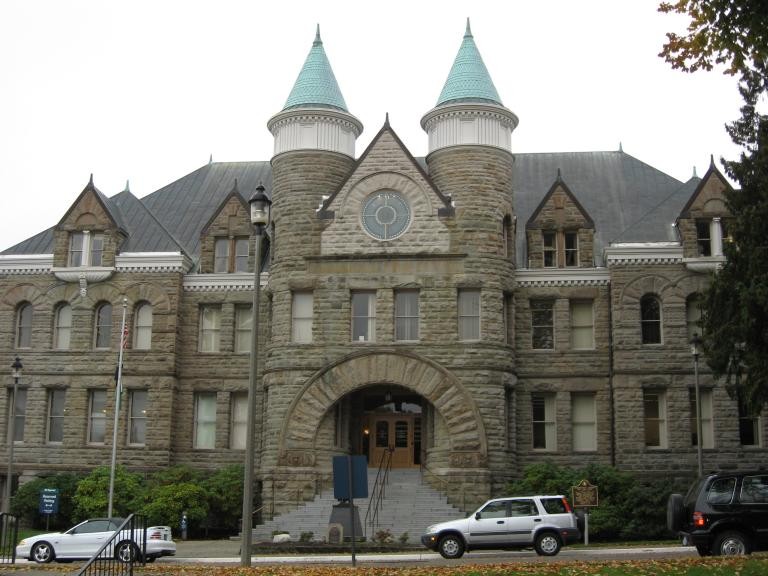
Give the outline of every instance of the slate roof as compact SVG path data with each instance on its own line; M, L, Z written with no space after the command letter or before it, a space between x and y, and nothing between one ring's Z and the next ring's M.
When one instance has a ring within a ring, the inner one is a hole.
M436 106L453 102L491 102L502 106L500 98L473 38L468 18L463 40L437 102Z
M563 181L595 223L595 256L601 260L603 248L612 242L664 242L678 240L672 226L701 179L693 178L684 184L620 150L603 152L531 153L516 154L513 171L514 205L517 218L517 266L526 266L525 223L556 181L559 169ZM232 189L237 178L239 192L246 202L260 182L271 195L272 175L270 161L210 163L139 200L127 190L105 200L130 236L121 248L121 252L182 251L197 262L201 231ZM5 254L36 254L51 253L53 249L53 230L47 230L1 252ZM423 157L416 161L426 169Z

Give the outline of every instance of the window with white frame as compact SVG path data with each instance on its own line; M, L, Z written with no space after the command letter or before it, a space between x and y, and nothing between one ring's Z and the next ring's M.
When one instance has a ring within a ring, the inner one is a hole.
M216 392L200 392L194 394L194 421L193 448L198 449L211 449L215 448L216 419Z
M8 400L7 405L9 409L8 419L13 418L13 437L14 443L20 443L24 441L24 434L26 418L27 404L27 388L17 388L15 398L13 394L13 388L8 388ZM13 407L13 414L10 413L10 407Z
M397 290L395 293L395 340L402 341L415 341L419 340L420 303L418 290Z
M102 266L104 243L104 236L100 233L95 233L88 231L74 232L70 234L70 239L68 263L68 267L95 266Z
M481 291L478 289L460 289L458 292L458 338L462 341L480 340L481 328L480 324L481 316Z
M153 308L151 304L147 302L142 302L137 307L135 311L133 349L146 350L151 349L153 320Z
M546 450L551 451L556 450L555 393L535 393L531 395L532 411L532 426L533 448L537 450Z
M762 446L762 439L761 435L762 423L760 415L754 411L749 410L745 402L739 399L738 404L739 430L740 445L747 447L758 447Z
M98 349L107 349L111 347L112 317L112 305L108 303L101 303L96 309L94 327L94 347Z
M146 444L147 420L148 391L136 389L130 390L129 395L130 404L129 409L129 434L128 443L135 446Z
M238 305L235 309L235 323L234 346L234 352L246 354L251 352L251 341L253 316L252 311L252 305Z
M712 393L712 389L700 389L701 409L702 435L703 439L702 448L714 448L713 416ZM695 388L690 388L689 393L690 416L691 428L691 446L698 446L698 441L697 437L698 433L696 400Z
M643 390L644 417L645 446L651 448L665 448L667 444L666 393L662 390Z
M245 237L235 237L233 238L216 238L214 244L214 272L219 273L248 272L249 244L249 238Z
M593 451L597 450L597 428L596 405L596 397L594 393L588 392L571 394L571 407L573 450L576 452Z
M557 267L557 233L554 231L542 231L543 255L543 267Z
M531 312L531 323L532 349L543 349L550 350L554 349L554 300L534 300L530 302Z
M220 352L221 325L221 305L204 305L200 307L199 332L199 352Z
M47 394L48 398L47 407L47 433L46 437L48 443L59 443L63 442L64 423L66 414L65 405L66 391L63 389L49 389Z
M20 305L17 309L16 316L16 348L31 348L32 332L33 308L32 304L25 302Z
M99 389L91 389L88 394L89 399L88 418L88 443L93 444L103 444L105 439L106 425L106 391Z
M686 321L688 342L692 341L695 335L699 335L702 333L701 324L702 311L701 306L701 298L700 294L696 293L689 295L686 301Z
M313 293L310 291L298 291L292 293L292 341L298 343L308 343L312 342L313 336Z
M54 348L58 350L68 350L70 347L72 327L72 309L70 305L66 303L61 303L56 309L54 319Z
M662 326L661 303L658 297L653 294L646 294L640 299L641 322L641 338L643 344L660 344L662 341Z
M229 441L231 449L244 450L246 446L247 426L248 396L248 392L238 392L231 395L230 437Z
M373 291L357 291L351 294L351 303L352 340L356 342L371 341L375 341L376 298L376 293Z
M570 305L571 311L571 347L574 349L595 349L594 334L594 322L593 301L571 301Z
M565 267L579 267L579 257L578 234L577 232L564 232L564 247Z

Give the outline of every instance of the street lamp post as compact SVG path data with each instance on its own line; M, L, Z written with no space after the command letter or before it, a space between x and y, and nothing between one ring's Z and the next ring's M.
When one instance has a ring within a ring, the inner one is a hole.
M251 565L252 531L253 514L252 509L253 491L254 445L256 401L256 388L258 353L258 331L261 255L261 246L264 234L270 220L270 212L271 202L265 193L264 187L260 184L253 195L249 200L251 220L255 233L254 285L252 312L251 345L246 431L242 519L241 566L247 567Z
M702 341L698 334L694 333L692 340L690 342L694 365L694 374L695 396L696 407L697 447L698 477L703 476L703 463L702 448L703 444L702 427L702 422L701 399L699 383L698 366L701 345Z
M15 429L15 406L17 397L19 381L21 377L23 366L17 355L14 362L11 366L12 370L13 384L13 393L10 399L8 427L8 457L4 504L5 512L10 512L10 508L12 484L13 463L14 457Z

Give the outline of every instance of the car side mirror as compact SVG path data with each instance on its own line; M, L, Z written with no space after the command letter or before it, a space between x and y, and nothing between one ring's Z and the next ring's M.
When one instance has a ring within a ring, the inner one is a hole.
M475 515L475 519L477 520L481 519L481 513L479 512L478 511Z

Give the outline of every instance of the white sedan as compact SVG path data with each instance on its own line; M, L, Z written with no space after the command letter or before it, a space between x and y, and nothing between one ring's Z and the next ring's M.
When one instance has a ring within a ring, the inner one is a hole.
M29 537L20 541L16 548L16 557L31 560L40 563L89 559L109 540L113 537L125 520L119 518L98 518L86 520L64 532L41 534ZM171 536L171 529L167 526L154 526L147 528L145 560L151 562L162 556L171 556L176 554L176 545ZM144 537L142 529L134 530L132 541L130 529L123 528L105 552L126 563L132 558L138 558L137 552L141 550Z

